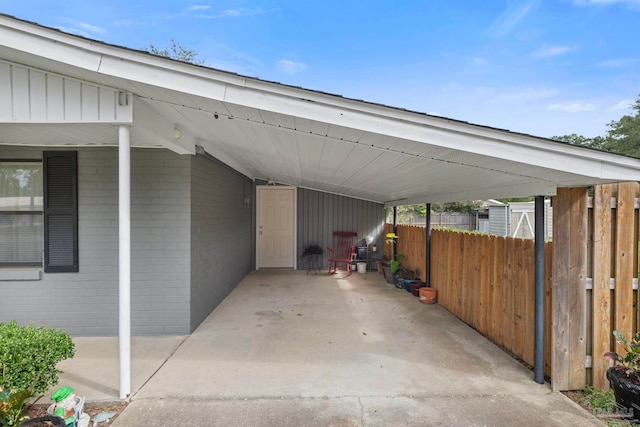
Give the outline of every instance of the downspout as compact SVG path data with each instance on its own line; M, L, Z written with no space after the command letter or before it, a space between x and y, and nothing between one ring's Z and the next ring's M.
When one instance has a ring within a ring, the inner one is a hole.
M544 228L544 212L545 208L544 201L544 196L535 196L535 303L534 310L535 314L534 341L534 381L540 384L544 384L544 330L545 310L544 301L545 253Z
M425 252L426 256L425 265L425 285L429 288L431 285L430 280L431 264L431 260L430 256L431 252L431 204L426 202L426 245Z
M119 380L119 399L125 399L131 394L131 306L130 302L131 284L131 247L130 188L130 128L122 124L119 128L119 361L120 365Z

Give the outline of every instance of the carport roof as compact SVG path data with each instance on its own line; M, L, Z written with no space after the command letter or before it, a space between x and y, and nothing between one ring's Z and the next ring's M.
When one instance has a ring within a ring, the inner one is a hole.
M133 100L132 147L163 147L181 154L192 154L201 148L248 177L339 194L394 205L401 204L555 194L557 187L585 186L608 182L640 180L640 160L527 135L285 85L182 62L73 35L0 14L0 72L0 93L12 84L11 71L15 66L47 75L56 75L101 88L129 93ZM107 124L81 120L41 120L16 118L0 100L0 144L54 146L117 145L117 120Z

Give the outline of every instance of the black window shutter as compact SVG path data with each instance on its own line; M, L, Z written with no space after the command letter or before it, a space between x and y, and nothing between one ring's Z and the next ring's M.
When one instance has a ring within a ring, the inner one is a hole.
M43 156L44 194L44 271L49 273L62 272L79 272L78 251L78 216L77 187L77 151L44 151Z

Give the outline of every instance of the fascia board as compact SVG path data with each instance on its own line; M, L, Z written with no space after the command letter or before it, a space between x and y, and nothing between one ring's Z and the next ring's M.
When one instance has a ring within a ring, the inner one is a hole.
M97 72L102 55L94 49L94 43L82 40L84 46L80 46L79 43L70 43L72 37L49 30L11 20L7 24L6 19L0 19L0 38L3 46L32 55L53 60L73 66ZM16 23L20 25L10 25Z

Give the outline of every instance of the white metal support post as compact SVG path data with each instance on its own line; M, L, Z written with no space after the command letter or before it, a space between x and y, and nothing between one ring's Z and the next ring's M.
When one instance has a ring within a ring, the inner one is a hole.
M130 128L122 124L119 128L119 360L120 366L119 399L126 399L131 393L131 324L130 299L131 271L131 237L130 226L131 222L130 215Z

